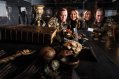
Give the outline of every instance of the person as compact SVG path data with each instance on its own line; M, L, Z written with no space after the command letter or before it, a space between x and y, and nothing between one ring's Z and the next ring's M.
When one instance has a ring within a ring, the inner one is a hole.
M105 16L104 11L102 8L98 8L100 9L97 9L95 15L95 19L92 27L94 30L95 35L93 36L98 37L103 37L106 33L107 29L107 25L106 20L104 16ZM98 40L97 38L96 40Z
M92 18L92 14L91 10L86 10L83 12L82 21L82 28L83 30L87 30L87 29L92 27L93 19Z
M60 8L58 11L57 16L53 17L49 20L48 25L50 27L57 27L60 31L69 27L67 20L68 14L67 8Z
M48 27L53 27L57 29L56 40L61 43L64 41L65 33L68 32L66 31L70 29L70 26L67 20L68 16L68 12L67 8L60 8L59 10L58 8L57 15L51 18L48 23ZM67 35L67 34L66 33L66 35Z
M101 27L104 23L105 19L104 21L104 13L103 9L100 8L96 10L95 16L95 20L93 24L97 26L98 28L102 28Z
M69 23L72 30L74 29L72 28L75 28L80 29L81 27L80 22L80 18L79 13L77 9L71 9L69 15Z

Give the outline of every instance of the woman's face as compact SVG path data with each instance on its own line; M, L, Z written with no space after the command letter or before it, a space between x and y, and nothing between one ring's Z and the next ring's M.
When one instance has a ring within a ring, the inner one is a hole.
M68 13L66 12L68 11L61 11L60 16L59 15L61 22L66 22Z
M89 11L87 11L84 16L85 16L84 19L88 21L89 20L91 19L91 12Z
M70 16L71 20L76 20L77 16L77 13L75 11L71 11Z

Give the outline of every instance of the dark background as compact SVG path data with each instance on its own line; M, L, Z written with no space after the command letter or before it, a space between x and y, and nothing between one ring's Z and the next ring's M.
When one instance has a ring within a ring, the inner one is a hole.
M119 1L117 0L114 2L111 0L67 0L69 1L65 0L0 0L1 1L5 2L6 4L7 11L8 13L8 17L0 16L0 23L1 27L3 25L9 25L24 24L31 24L33 17L32 18L33 14L32 16L33 12L33 5L43 4L44 5L47 7L49 7L54 11L53 13L55 12L57 8L62 7L74 7L80 9L90 9L94 11L95 11L96 8L101 7L102 7L107 10L114 10L112 9L119 11ZM21 14L20 7L24 7L26 8L27 22L25 23L21 23L20 16L21 18Z

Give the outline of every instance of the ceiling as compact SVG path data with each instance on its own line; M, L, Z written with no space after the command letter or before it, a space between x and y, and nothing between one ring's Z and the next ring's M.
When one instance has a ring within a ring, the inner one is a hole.
M119 8L119 4L118 6L119 2L119 0L5 0L3 1L11 2L12 4L12 2L20 4L23 4L25 2L30 3L32 5L42 4L46 4L55 5L53 4L58 5L68 5L66 4L70 5L68 4L73 5L75 4L77 6L78 5L79 7L79 3L81 5L83 5L83 3L87 3L89 5L95 5L91 3L95 3L97 1L99 5L100 5L106 8Z
M112 3L117 1L119 0L2 0L2 1L15 2L19 2L24 1L28 2L32 4L40 4L53 3L77 3L88 2L92 2L96 1L106 3Z

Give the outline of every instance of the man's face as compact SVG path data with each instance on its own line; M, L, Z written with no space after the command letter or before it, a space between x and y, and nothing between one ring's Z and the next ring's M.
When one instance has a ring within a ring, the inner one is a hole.
M60 16L59 15L61 22L66 22L68 13L66 12L68 11L61 11Z
M102 11L97 11L96 14L96 21L98 22L102 22L103 20L103 18L104 16Z

